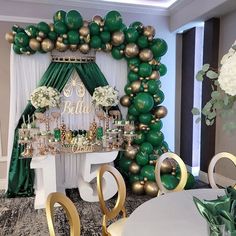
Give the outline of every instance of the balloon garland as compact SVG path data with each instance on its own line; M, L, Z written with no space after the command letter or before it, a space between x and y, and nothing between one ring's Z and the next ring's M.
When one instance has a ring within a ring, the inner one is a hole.
M125 58L129 66L128 81L124 89L125 94L120 100L121 105L128 108L128 113L127 118L135 123L136 127L137 137L134 139L133 146L127 146L125 150L124 155L119 161L119 166L122 172L128 179L132 187L132 191L137 194L145 193L151 196L156 196L158 189L155 180L154 167L159 156L163 153L168 151L168 145L164 140L164 136L161 131L162 127L162 123L161 119L167 115L167 108L161 105L164 100L164 94L161 89L160 77L165 75L168 72L166 66L160 62L161 58L167 51L167 44L164 39L155 38L155 29L151 26L144 26L141 22L135 21L128 27L122 22L122 18L119 12L115 11L108 12L104 18L98 15L94 16L90 22L83 20L81 15L78 11L74 10L67 12L60 10L53 15L53 23L49 24L45 22L41 22L36 25L29 25L24 29L16 25L12 26L12 32L6 33L5 37L8 42L13 44L14 53L30 55L37 52L46 53L55 50L62 52L69 50L74 51L79 50L82 54L87 54L91 49L100 50L107 52L111 52L112 57L118 60ZM167 160L163 163L162 170L162 180L168 189L174 188L178 183L179 174L173 162ZM189 180L186 187L190 188L194 183L194 177L189 173Z

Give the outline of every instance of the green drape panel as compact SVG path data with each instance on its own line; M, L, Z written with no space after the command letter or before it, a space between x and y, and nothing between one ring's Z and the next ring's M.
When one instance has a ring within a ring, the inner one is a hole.
M47 70L39 82L38 86L43 86L52 87L56 89L61 92L68 81L74 69L76 70L89 93L92 95L95 88L99 86L103 86L108 85L107 81L102 73L96 63L77 64L75 63L62 63L52 62L49 66ZM23 122L23 115L26 117L30 116L30 117L34 114L35 108L29 102L24 111L21 117L15 130L15 133L9 171L7 197L26 196L34 196L34 191L33 187L34 183L34 171L30 169L30 165L31 159L19 159L20 154L22 150L19 150L18 141L18 130L21 126Z

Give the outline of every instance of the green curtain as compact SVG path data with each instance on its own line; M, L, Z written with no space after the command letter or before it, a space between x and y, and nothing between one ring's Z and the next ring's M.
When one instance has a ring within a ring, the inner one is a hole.
M95 88L99 86L103 86L108 85L107 81L102 73L96 63L85 63L81 64L71 63L64 63L52 62L49 66L47 70L44 74L39 83L38 86L43 86L52 87L56 89L61 92L71 76L74 69L76 70L89 93L92 95ZM35 109L29 102L24 111L21 117L15 130L15 133L9 171L7 197L28 196L34 196L34 191L33 187L34 183L34 171L30 169L30 165L31 159L19 159L20 153L23 151L19 149L18 140L18 130L21 126L23 122L23 115L26 117L30 116L31 118L34 113Z

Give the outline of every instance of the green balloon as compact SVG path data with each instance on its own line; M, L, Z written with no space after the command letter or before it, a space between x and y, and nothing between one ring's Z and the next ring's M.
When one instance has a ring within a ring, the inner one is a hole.
M37 24L38 30L46 34L48 34L50 32L50 28L48 24L44 22L41 22Z
M157 160L157 156L158 158L157 154L150 154L149 157L150 162L152 160Z
M137 57L133 57L135 58L127 59L128 61L128 65L129 67L132 66L138 67L141 62L139 58Z
M123 157L120 158L119 162L119 166L123 171L128 172L129 172L129 165L131 164L132 160L128 159L123 156Z
M121 53L119 48L115 47L113 47L111 53L113 58L118 60L122 59L124 55L122 54L124 53Z
M63 22L64 24L65 22L65 20L66 12L62 10L57 11L54 15L53 18L54 23L58 22L59 21Z
M162 149L160 148L162 147L154 147L154 153L155 153L159 156L160 156L164 153Z
M128 109L128 113L132 115L137 116L139 115L139 113L135 107L133 103Z
M163 185L166 189L171 190L173 189L178 185L179 181L176 177L170 174L164 174L162 175L161 176L161 180Z
M145 114L140 114L139 117L139 122L145 124L149 124L151 121L153 117L153 115L149 113L143 113Z
M24 47L28 46L29 42L29 38L27 34L23 32L20 32L16 34L14 40L15 45L19 46L20 47Z
M134 139L134 143L137 144L142 144L145 140L145 134L141 131L137 131L136 133L136 137Z
M153 145L154 146L160 146L162 143L164 139L164 136L162 132L160 131L150 130L147 134L147 141Z
M151 75L152 71L152 66L148 63L141 63L139 66L139 75L143 77L147 77Z
M162 144L161 148L164 149L169 150L169 146L168 146L167 142L163 141Z
M167 51L168 47L166 42L165 41L165 40L158 38L156 40L155 38L152 42L151 50L152 50L154 57L160 57L164 55Z
M127 95L128 95L132 94L132 90L130 86L130 84L126 84L126 85L124 89L124 90L126 94Z
M91 22L89 25L90 33L92 36L95 35L99 35L100 31L100 28L98 24L94 22Z
M22 54L21 47L15 44L13 44L13 49L16 54Z
M30 25L26 27L25 30L25 31L29 37L36 38L38 34L38 30L35 26L31 25Z
M132 71L131 70L128 74L128 78L129 82L131 82L135 81L139 79L139 75L136 73Z
M122 24L120 30L121 31L125 33L126 29L127 31L127 27L123 22Z
M167 67L163 64L162 63L159 67L159 70L160 76L164 76L167 72Z
M151 94L156 94L158 90L158 85L156 81L157 80L150 80L147 82L148 88L148 92Z
M50 31L48 34L48 38L53 41L56 41L57 37L57 33L53 31Z
M139 33L142 33L143 31L144 26L143 25L141 22L137 21L132 23L131 23L129 27L135 28Z
M164 100L165 98L164 94L159 88L154 96L154 100L157 105L161 104Z
M138 175L129 174L129 180L130 184L131 184L137 181L140 181L140 176Z
M135 43L139 36L139 35L138 31L134 28L128 28L125 33L125 36L126 42L131 43Z
M160 131L162 129L163 125L162 121L160 120L156 121L156 122L149 125L150 130L155 131Z
M146 166L144 165L148 164L149 158L148 159L148 154L143 152L138 152L136 155L136 160L137 164L141 166Z
M195 180L194 176L192 174L188 172L188 175L186 184L184 188L185 189L187 189L185 190L193 188L193 186L194 186L196 181ZM180 181L181 172L179 171L176 175L177 179L179 179Z
M141 152L148 154L151 154L153 151L153 147L150 143L146 142L142 143L140 148Z
M137 111L141 113L146 113L150 111L153 107L154 103L153 97L148 93L140 92L142 93L138 93L134 99L134 105Z
M68 28L74 30L72 29L76 30L81 27L82 27L83 23L83 21L82 17L79 12L75 10L72 10L68 12L65 17L65 22Z
M68 37L69 44L78 44L80 40L80 37L78 31L72 30L70 31L69 31L67 35Z
M133 114L128 114L127 117L128 120L131 121L137 121L137 116L131 115Z
M142 48L147 48L148 46L148 38L145 36L140 36L137 41L137 43L139 47L139 48L144 49Z
M109 11L105 17L105 25L109 31L113 32L115 31L119 31L117 30L121 29L122 25L122 18L119 12L115 11L110 11L110 13Z
M65 25L66 24L60 21L56 22L54 25L54 29L57 34L63 34L67 33L67 26Z
M155 181L155 167L152 165L148 165L144 166L141 170L141 176L143 176L143 178L146 178L150 181Z
M107 43L110 42L111 38L110 32L106 31L104 31L100 33L100 37L103 43Z
M96 35L92 37L90 41L90 46L95 49L101 48L102 44L101 38L98 36Z

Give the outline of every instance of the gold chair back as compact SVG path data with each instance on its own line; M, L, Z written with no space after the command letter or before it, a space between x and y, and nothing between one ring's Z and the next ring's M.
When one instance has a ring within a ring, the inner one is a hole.
M66 196L62 193L58 192L53 192L55 193L50 193L47 198L46 205L46 214L49 231L50 236L55 236L54 223L53 224L54 212L54 206L57 202L58 203L62 206L65 211L69 221L70 229L70 236L80 236L80 218L76 208L72 201Z
M221 159L225 158L231 160L234 164L236 167L236 156L234 156L234 155L227 152L223 152L216 154L211 160L209 165L208 168L208 177L209 183L212 188L217 189L218 187L215 182L214 177L214 169L217 162ZM234 185L234 189L236 189L236 185Z
M122 176L118 170L110 165L102 165L97 174L97 188L99 200L101 208L103 214L102 225L102 235L104 236L108 236L110 235L107 230L107 221L113 219L118 216L121 211L123 213L123 217L126 217L126 213L124 205L125 204L126 192L126 188L124 180ZM103 180L103 176L105 172L109 172L115 179L118 187L118 195L116 203L113 209L109 210L106 206L106 205L103 194L102 185Z
M159 189L158 194L158 196L162 194L170 192L174 192L183 190L187 182L188 175L187 173L187 169L185 164L183 161L177 154L169 152L167 152L163 154L158 158L155 168L155 178ZM161 166L164 160L168 158L171 158L175 160L176 161L180 168L181 173L181 177L179 182L177 186L174 189L170 190L166 189L162 183L161 178Z

